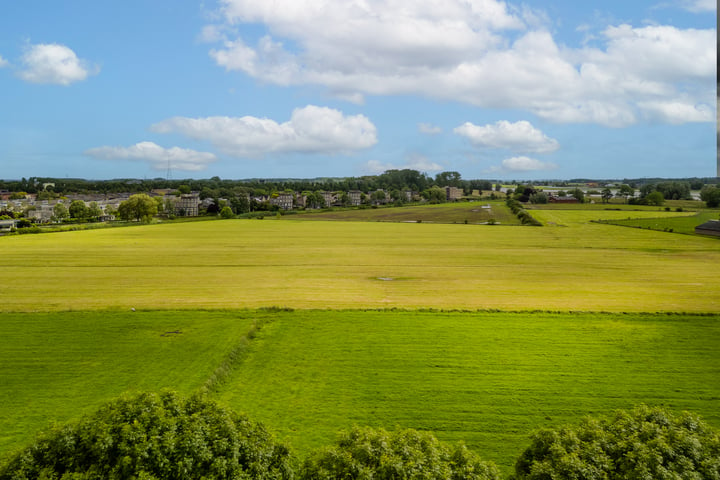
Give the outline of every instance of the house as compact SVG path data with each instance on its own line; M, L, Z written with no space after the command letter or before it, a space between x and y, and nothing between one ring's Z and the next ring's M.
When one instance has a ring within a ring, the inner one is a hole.
M175 204L175 214L178 216L199 216L199 207L200 203L199 194L195 193L190 194L182 194L179 198Z
M565 196L565 197L550 195L548 198L548 202L553 203L579 203L579 200L573 196Z
M337 197L335 193L333 192L321 191L320 193L325 201L325 205L329 207L334 205L337 201Z
M361 205L363 193L361 191L357 190L351 190L348 192L349 202L350 200L350 205L354 206L358 206Z
M8 219L10 220L0 220L0 232L9 232L13 229L14 229L16 224L16 220L12 219Z
M463 195L464 193L463 189L455 187L450 186L446 186L445 188L446 196L446 200L449 201L456 201L460 199Z
M710 220L695 227L695 233L705 235L720 236L720 220Z
M272 196L270 200L271 205L275 205L284 210L292 210L293 208L294 194L286 192L282 192Z

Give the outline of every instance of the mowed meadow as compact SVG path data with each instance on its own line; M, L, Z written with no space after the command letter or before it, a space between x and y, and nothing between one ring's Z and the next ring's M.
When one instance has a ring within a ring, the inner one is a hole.
M720 391L720 279L714 267L720 263L719 239L594 223L597 219L672 218L679 213L652 211L591 211L550 208L531 212L547 226L325 221L298 219L232 220L153 225L0 238L5 278L0 287L0 460L51 423L74 419L127 390L173 389L189 395L222 373L209 394L222 403L260 420L301 454L332 442L337 431L355 424L430 430L443 440L463 441L508 473L533 428L558 425L642 402L691 410L718 427Z
M318 222L294 220L235 220L155 225L3 238L1 244L5 281L0 284L3 311L45 311L109 308L252 308L276 305L297 308L417 308L592 311L657 311L720 312L720 278L712 266L720 263L720 243L715 239L589 223L577 220L578 212L569 211L571 222L557 218L558 210L538 212L550 226L530 228L522 226L367 222ZM595 217L602 218L602 212L591 212Z

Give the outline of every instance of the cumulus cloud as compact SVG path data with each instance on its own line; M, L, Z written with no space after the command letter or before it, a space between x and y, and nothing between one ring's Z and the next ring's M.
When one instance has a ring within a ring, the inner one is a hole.
M90 75L97 73L98 68L77 57L74 51L65 45L55 44L39 44L28 47L22 57L23 68L19 71L19 76L26 81L39 84L50 84L67 85L84 80Z
M372 174L380 174L388 170L394 170L411 169L426 173L431 172L439 172L445 169L444 167L436 163L431 161L424 156L418 154L414 154L409 156L404 164L400 165L389 163L383 163L376 160L371 160L364 164L362 169L365 173Z
M524 109L554 122L588 122L621 127L649 118L658 108L646 110L644 105L660 102L693 106L706 103L714 110L713 94L716 65L716 29L684 29L668 26L609 26L595 41L596 48L559 46L545 24L542 12L510 9L505 2L497 0L474 1L454 0L419 2L412 0L377 1L343 0L320 2L309 0L221 0L222 14L228 32L240 24L263 24L268 32L255 43L229 32L210 53L217 64L229 70L242 72L261 81L281 85L321 85L339 97L361 102L363 95L415 94L462 102L482 107ZM652 120L682 122L685 116L681 110L677 117L658 116ZM706 8L706 1L693 0L693 8Z
M518 156L506 159L501 162L501 166L497 166L490 169L491 172L512 172L517 173L524 172L541 171L554 170L558 168L557 164L550 162L543 162L536 159L524 156Z
M478 126L468 122L454 129L456 134L466 137L475 146L487 148L504 148L519 152L536 153L548 153L556 151L560 146L558 141L549 137L534 127L529 121L520 121L513 123L503 120L492 124Z
M208 141L225 153L237 157L259 157L271 153L319 153L323 154L344 153L371 147L377 143L376 128L368 118L362 115L347 116L338 110L310 105L294 110L289 121L282 123L269 119L249 116L239 117L215 117L197 118L175 117L159 122L151 127L153 131L161 133L179 133L194 139Z
M116 147L106 146L89 149L84 153L95 158L107 160L126 160L146 162L155 170L163 170L169 167L174 170L193 171L200 171L205 169L208 165L216 160L216 156L212 153L202 152L176 147L164 148L152 142L144 141L128 147Z
M418 127L419 132L430 135L434 135L442 133L442 128L428 123L420 123L419 122Z
M0 55L0 68L1 68L5 67L9 65L8 61L6 60Z

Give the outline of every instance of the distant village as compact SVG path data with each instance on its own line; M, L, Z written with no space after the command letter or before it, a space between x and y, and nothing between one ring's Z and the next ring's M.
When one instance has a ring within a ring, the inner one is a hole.
M657 191L662 193L661 199L699 199L698 189L702 188L712 179L689 179L682 181L645 182L633 181L602 182L594 181L533 184L532 182L502 184L485 180L463 180L458 172L444 172L433 178L413 170L391 170L376 176L341 179L289 180L221 180L216 177L205 180L120 180L94 181L74 179L23 179L19 181L0 181L0 231L37 225L83 222L104 222L116 220L122 204L135 194L142 193L154 200L158 215L166 218L189 217L218 214L225 208L233 215L269 212L286 212L337 207L352 208L376 208L381 206L480 200L485 199L503 199L512 196L522 202L549 203L607 202L622 197L622 201L630 203L650 198Z
M289 211L295 209L317 209L331 207L359 207L363 205L385 205L399 201L403 204L426 201L419 193L408 190L402 191L402 198L393 197L390 193L380 189L369 193L353 190L345 192L337 191L322 191L306 193L285 191L264 195L246 195L239 203L246 205L247 211ZM86 208L92 208L99 215L93 215L93 219L100 221L110 221L115 220L120 204L130 198L131 193L108 193L69 194L55 199L43 198L42 194L19 194L5 190L0 190L0 211L23 213L23 217L37 224L44 224L63 221L64 215L58 215L60 205L69 211L73 202L83 202ZM154 189L147 193L152 198L157 199L158 213L180 217L192 217L219 211L222 206L232 205L237 198L201 198L200 192L181 193L173 189ZM439 200L448 202L460 200L464 195L464 189L448 186L441 189L445 197ZM482 193L475 189L474 193L478 198ZM54 186L47 183L42 189Z

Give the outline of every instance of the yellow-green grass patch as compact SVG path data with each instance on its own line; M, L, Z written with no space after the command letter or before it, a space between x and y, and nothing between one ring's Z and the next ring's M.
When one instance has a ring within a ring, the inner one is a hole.
M119 308L252 308L275 305L297 308L416 308L599 311L673 311L716 312L720 310L720 278L710 266L720 263L720 246L716 239L680 235L582 222L575 216L587 213L552 211L557 224L567 224L573 228L386 223L237 220L163 225L1 238L4 280L0 285L2 311L38 311ZM547 216L546 210L532 213Z

